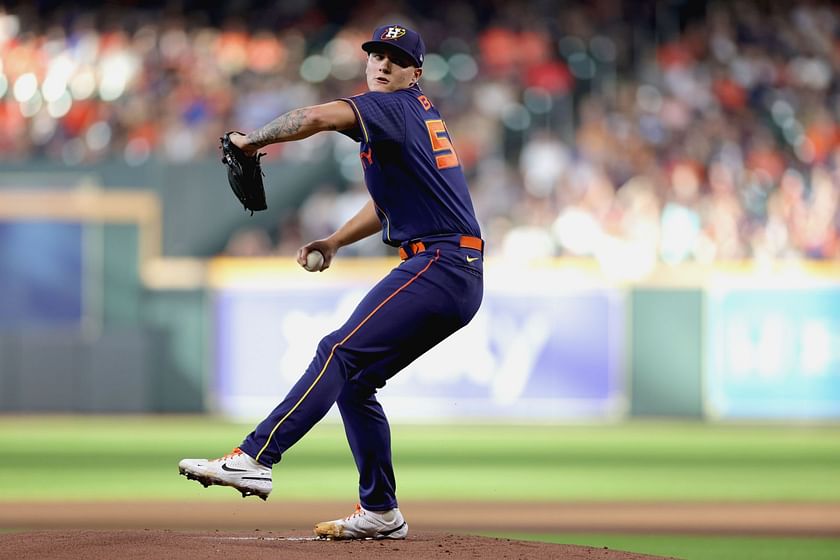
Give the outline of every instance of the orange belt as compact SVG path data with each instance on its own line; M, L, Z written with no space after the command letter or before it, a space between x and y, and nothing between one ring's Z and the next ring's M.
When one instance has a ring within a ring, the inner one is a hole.
M461 235L459 242L459 246L476 250L482 253L484 243L482 239L473 236ZM405 260L414 255L425 250L426 246L423 241L415 241L408 244L408 248L412 251L410 255L403 246L399 248L399 255L402 260ZM437 241L444 241L431 239L430 244Z

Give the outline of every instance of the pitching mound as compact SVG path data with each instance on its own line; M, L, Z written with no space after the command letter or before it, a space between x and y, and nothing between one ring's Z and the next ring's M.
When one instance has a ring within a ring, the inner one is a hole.
M459 559L609 560L629 560L659 558L652 556L606 549L428 532L415 532L405 541L316 541L310 535L300 531L286 533L254 531L248 532L183 532L164 530L106 531L62 530L19 533L0 535L0 558L22 560L49 558L55 560L110 560L114 558L146 560L206 560L210 558L246 558L250 560L322 560L326 558L353 558L400 560L445 558L450 560Z

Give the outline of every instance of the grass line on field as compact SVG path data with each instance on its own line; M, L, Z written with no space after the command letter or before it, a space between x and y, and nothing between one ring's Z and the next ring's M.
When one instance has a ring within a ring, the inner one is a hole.
M840 501L840 427L716 425L696 423L645 422L616 425L548 426L457 425L453 426L393 426L393 449L401 499L523 500L730 501ZM220 456L238 444L253 426L204 417L25 417L0 416L0 445L16 453L0 455L0 500L181 499L216 499L216 495L176 474L179 458ZM357 474L341 425L323 423L317 426L274 467L275 496L291 499L337 499L355 496Z

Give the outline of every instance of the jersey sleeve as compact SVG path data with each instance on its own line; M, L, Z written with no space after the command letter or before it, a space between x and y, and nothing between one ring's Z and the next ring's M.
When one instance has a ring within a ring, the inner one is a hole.
M341 99L351 105L357 120L357 128L347 132L351 132L347 135L358 141L368 143L386 141L395 141L402 142L405 137L405 118L404 109L399 95L393 93L373 92L368 92L360 95Z

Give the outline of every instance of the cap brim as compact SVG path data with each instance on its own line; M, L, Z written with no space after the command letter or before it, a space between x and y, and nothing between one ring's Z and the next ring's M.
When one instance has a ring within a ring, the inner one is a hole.
M415 67L419 68L423 65L417 60L413 54L393 42L386 41L372 40L364 43L360 46L363 50L369 53L373 51L377 47L381 47L384 49L396 50L402 53L413 63Z

